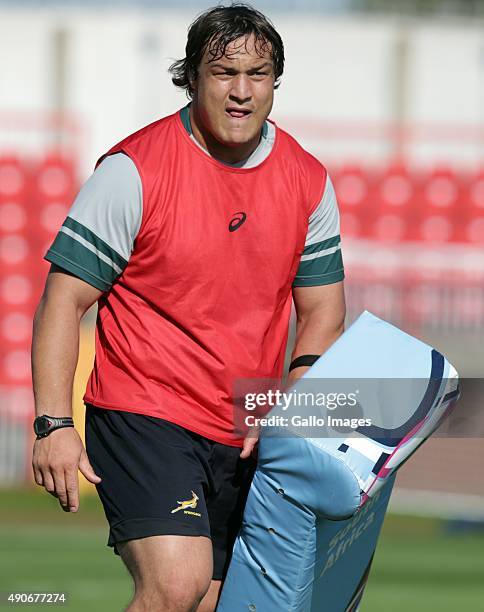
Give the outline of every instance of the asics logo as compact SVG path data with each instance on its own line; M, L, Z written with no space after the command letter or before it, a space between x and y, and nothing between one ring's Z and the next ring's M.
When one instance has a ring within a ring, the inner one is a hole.
M230 232L233 232L237 230L245 221L247 217L246 213L244 212L237 212L231 220L228 228Z

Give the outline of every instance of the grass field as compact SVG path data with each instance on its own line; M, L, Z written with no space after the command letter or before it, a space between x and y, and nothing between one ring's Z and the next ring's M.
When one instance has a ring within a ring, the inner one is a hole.
M6 591L18 591L66 592L69 600L65 608L73 612L106 612L123 610L130 597L131 589L130 580L120 560L105 545L107 534L101 507L96 497L88 496L82 500L80 512L76 515L67 515L62 512L53 498L35 490L0 492L0 591L4 600ZM484 533L479 532L456 535L446 534L444 524L435 520L389 516L385 524L362 607L362 612L432 612L451 612L484 609ZM2 610L28 607L0 604Z

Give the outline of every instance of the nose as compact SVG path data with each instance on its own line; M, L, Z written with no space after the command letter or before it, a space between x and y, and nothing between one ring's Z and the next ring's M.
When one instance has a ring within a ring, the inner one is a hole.
M243 74L238 74L232 81L232 87L229 95L231 100L239 104L246 103L252 99L250 79L247 75Z

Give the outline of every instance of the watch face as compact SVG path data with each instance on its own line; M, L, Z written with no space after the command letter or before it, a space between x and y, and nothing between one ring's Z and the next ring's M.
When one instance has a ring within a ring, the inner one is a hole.
M35 418L34 425L34 430L37 435L42 435L48 432L53 425L53 421L47 417L43 416Z

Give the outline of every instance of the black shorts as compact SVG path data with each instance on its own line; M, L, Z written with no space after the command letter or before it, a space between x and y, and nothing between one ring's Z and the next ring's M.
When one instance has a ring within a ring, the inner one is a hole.
M116 543L155 535L208 536L212 541L214 566L213 579L222 580L230 560L233 544L241 524L246 499L256 464L255 458L239 459L241 449L216 442L162 419L133 413L98 408L88 405L86 409L86 448L89 459L95 471L103 480L97 487L110 528L108 543L117 554Z

